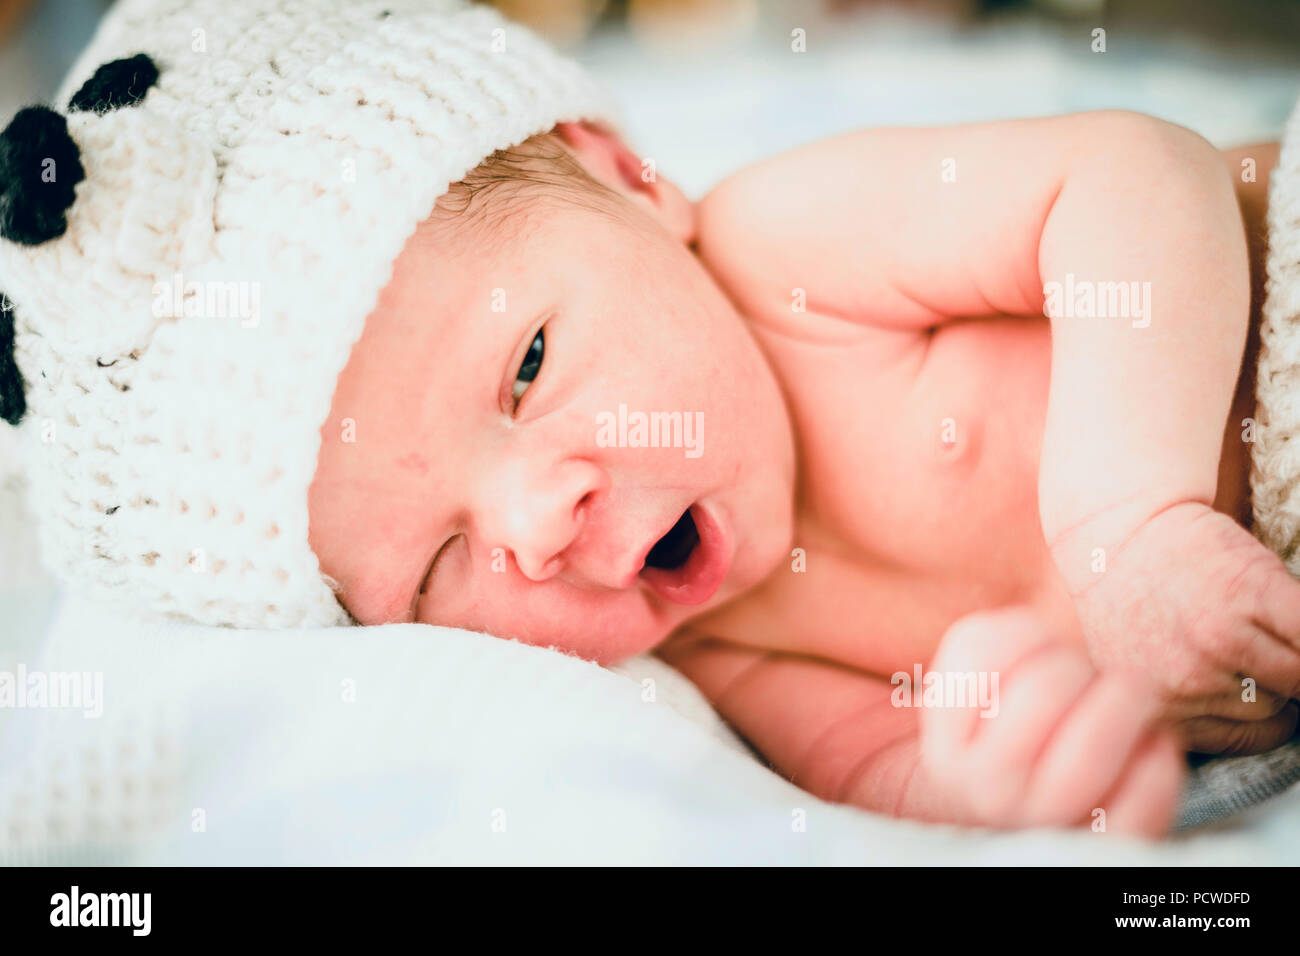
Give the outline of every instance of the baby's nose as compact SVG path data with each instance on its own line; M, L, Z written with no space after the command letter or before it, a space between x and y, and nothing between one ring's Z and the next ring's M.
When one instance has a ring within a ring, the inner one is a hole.
M558 554L544 560L541 556L545 549L536 553L526 547L513 550L516 563L523 575L530 580L539 583L545 582L556 575L564 565L563 558Z
M533 470L530 478L525 469L512 469L514 477L506 486L505 494L494 502L489 500L485 507L496 516L490 523L497 525L498 538L513 555L520 572L529 579L540 583L548 580L563 570L568 562L570 550L581 535L590 502L605 485L604 472L590 462L564 462L543 475Z

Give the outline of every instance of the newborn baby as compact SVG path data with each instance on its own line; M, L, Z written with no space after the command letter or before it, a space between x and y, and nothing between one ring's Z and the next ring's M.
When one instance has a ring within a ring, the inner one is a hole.
M1278 745L1295 731L1300 676L1300 586L1249 532L1248 466L1254 378L1252 278L1274 145L1222 155L1188 130L1133 113L1106 112L949 128L867 130L808 145L736 173L695 204L599 124L566 124L488 160L452 190L406 245L335 390L309 499L311 545L352 616L363 625L411 620L483 631L610 664L652 649L690 678L777 770L817 796L903 816L1000 826L1074 824L1157 835L1169 826L1181 781L1182 751L1252 752ZM901 693L922 674L975 674L994 696L978 708Z

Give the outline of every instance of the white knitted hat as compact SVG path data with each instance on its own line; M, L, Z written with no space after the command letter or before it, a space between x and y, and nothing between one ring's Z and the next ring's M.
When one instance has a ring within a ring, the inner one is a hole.
M308 545L307 493L335 383L403 245L443 193L486 157L565 121L592 119L618 130L614 108L576 65L489 8L451 0L124 0L107 18L51 109L22 110L0 139L0 285L13 309L0 316L0 410L13 419L27 406L20 428L44 561L70 586L100 597L204 623L248 627L323 625L348 621ZM10 319L16 372L7 353Z

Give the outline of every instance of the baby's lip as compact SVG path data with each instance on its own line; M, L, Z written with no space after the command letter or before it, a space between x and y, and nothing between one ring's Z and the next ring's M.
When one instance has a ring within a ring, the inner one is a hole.
M641 568L638 575L652 592L664 600L677 605L694 606L706 602L715 595L728 574L733 557L733 543L730 530L713 510L698 502L691 505L689 510L699 539L686 562L680 567L672 569L644 567L645 558L659 538L652 541L641 556ZM680 513L665 530L665 535L680 517Z
M620 590L630 589L637 585L649 555L658 541L666 535L681 517L681 512L677 512L662 525L662 529L644 541L637 552L633 552L626 563L620 563L622 570L612 573L614 569L607 563L596 570L592 570L584 580L584 585L589 586L593 585Z
M620 575L615 586L620 589L626 589L635 586L640 578L649 554L653 549L656 543L667 534L680 518L681 513L677 513L663 526L663 530L646 541L642 546L624 573Z

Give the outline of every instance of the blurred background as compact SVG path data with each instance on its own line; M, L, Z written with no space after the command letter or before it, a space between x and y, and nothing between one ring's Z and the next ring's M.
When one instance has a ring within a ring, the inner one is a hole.
M1275 137L1300 86L1300 3L1288 0L727 0L497 0L496 5L578 56L615 92L625 109L625 128L634 149L656 160L658 169L696 196L737 166L812 139L865 125L946 123L1115 107L1139 109L1191 127L1222 146ZM27 103L48 98L110 4L101 0L0 0L0 120Z

